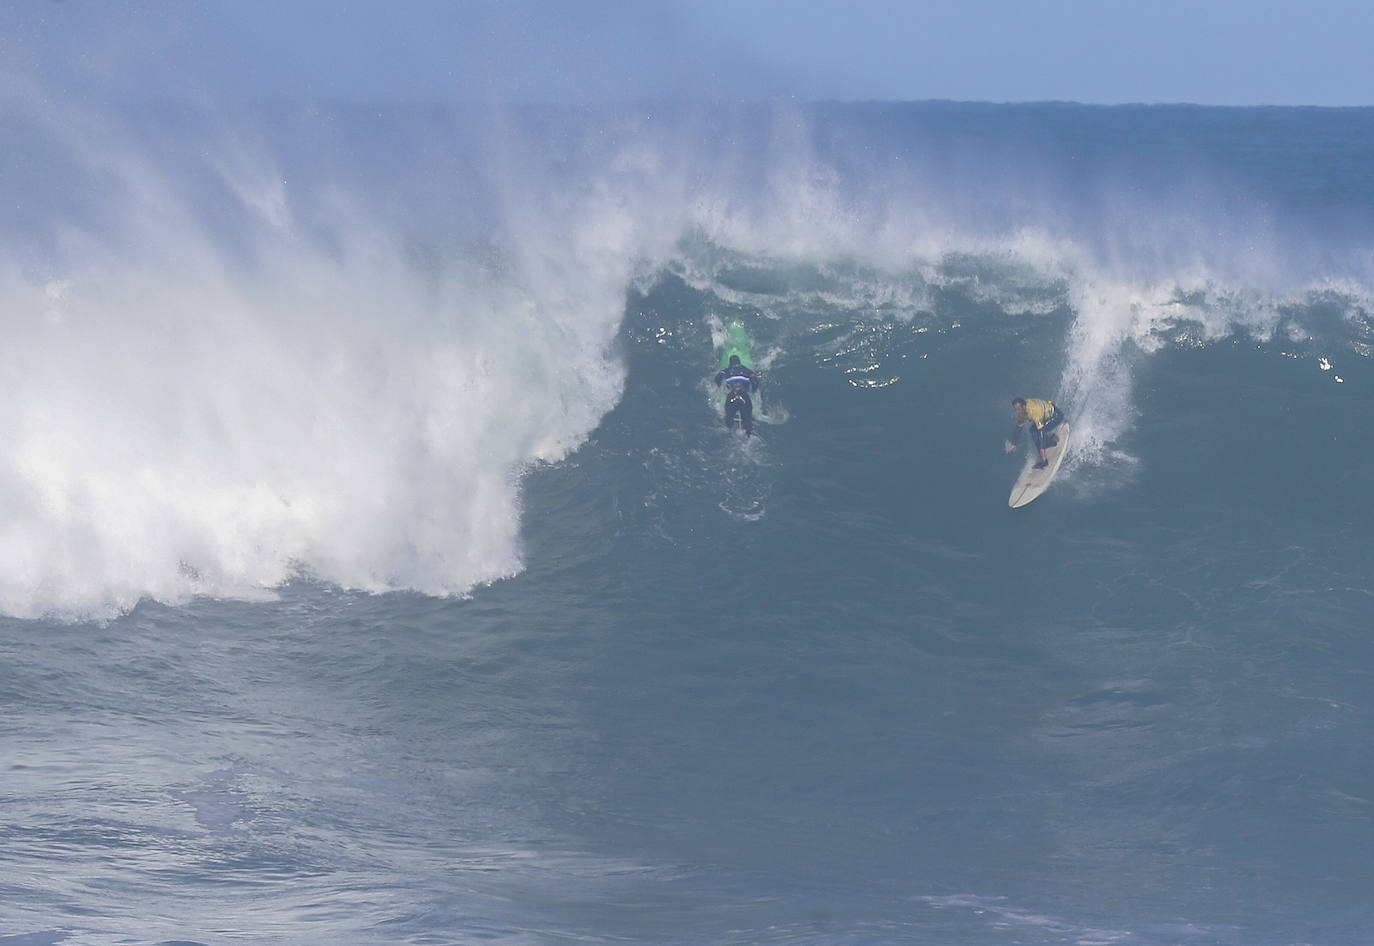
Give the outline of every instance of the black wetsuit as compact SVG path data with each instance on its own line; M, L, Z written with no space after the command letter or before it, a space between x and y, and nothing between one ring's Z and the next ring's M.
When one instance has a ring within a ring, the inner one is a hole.
M751 437L753 428L751 391L757 391L759 384L756 373L740 364L732 364L715 375L715 383L719 386L722 382L726 382L727 394L724 413L726 425L733 430L738 425Z

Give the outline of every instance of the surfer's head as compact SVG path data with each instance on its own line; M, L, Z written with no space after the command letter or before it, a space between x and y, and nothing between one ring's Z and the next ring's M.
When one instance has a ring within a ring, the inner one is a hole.
M1012 399L1011 403L1017 417L1023 420L1027 417L1026 400L1024 397L1017 397Z
M736 355L731 355L729 361L729 365L732 366L740 365L741 361L740 356Z

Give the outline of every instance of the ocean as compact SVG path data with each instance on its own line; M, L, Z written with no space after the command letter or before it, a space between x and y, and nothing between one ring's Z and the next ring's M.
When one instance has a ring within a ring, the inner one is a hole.
M524 107L70 102L18 87L1 100L0 312L6 322L0 419L0 946L103 944L934 944L938 946L1343 946L1374 941L1373 577L1369 400L1374 384L1374 110L948 103ZM1048 493L1023 509L1006 503L1027 451L1007 455L1014 396L1054 398L1072 425L1068 457ZM711 382L728 322L747 328L761 377L756 438L725 430Z

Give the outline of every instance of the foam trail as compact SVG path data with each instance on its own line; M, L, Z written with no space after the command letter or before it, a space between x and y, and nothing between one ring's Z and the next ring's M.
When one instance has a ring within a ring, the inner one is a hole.
M1234 287L1200 268L1174 279L1143 283L1101 273L1079 274L1070 280L1074 320L1069 335L1068 353L1060 385L1060 396L1076 412L1074 464L1101 464L1130 459L1113 445L1134 424L1133 368L1137 360L1172 345L1205 345L1241 335L1263 345L1276 341L1305 350L1315 341L1318 350L1305 352L1315 363L1322 360L1321 351L1350 347L1363 356L1368 350L1358 339L1371 307L1370 294L1358 283L1314 284L1278 291ZM1335 314L1334 324L1314 324L1312 314L1323 309Z

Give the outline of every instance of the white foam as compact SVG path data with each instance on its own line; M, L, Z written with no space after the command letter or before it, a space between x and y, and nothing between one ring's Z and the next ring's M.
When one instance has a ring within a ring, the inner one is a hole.
M0 352L9 402L0 415L0 500L7 503L0 609L12 614L113 614L144 597L260 594L302 570L352 588L456 594L520 570L519 476L531 463L555 461L580 444L620 396L625 374L612 352L626 293L673 254L676 272L769 320L800 308L821 321L928 322L941 291L953 290L1019 320L1074 313L1058 396L1073 413L1076 462L1119 462L1117 442L1133 422L1132 360L1186 338L1305 338L1310 329L1291 314L1322 292L1356 329L1369 323L1369 269L1317 253L1298 261L1278 227L1258 217L1207 227L1206 210L1107 201L1091 222L1058 219L1029 194L1011 210L993 210L1006 189L972 201L913 160L848 179L819 157L808 123L796 109L778 108L759 154L695 140L690 120L673 129L628 116L595 118L542 158L551 141L502 124L453 136L490 148L449 180L443 130L425 144L438 157L408 194L443 205L392 207L364 192L378 181L364 168L342 182L289 176L256 137L222 129L180 142L175 158L216 182L219 204L199 202L167 168L168 156L110 118L57 108L30 84L0 100L9 127L35 125L44 146L85 177L79 213L54 212L34 251L12 233L0 293L9 342ZM496 218L475 232L446 230L443 208L474 205ZM756 265L762 284L726 278ZM330 152L328 164L348 165L350 155ZM788 266L814 278L793 283Z
M612 354L627 285L650 237L640 232L643 217L605 186L543 211L532 196L503 222L503 251L451 250L417 259L404 234L352 200L310 207L311 229L297 226L293 206L302 200L266 154L213 154L207 164L237 201L233 242L128 140L61 124L50 135L106 183L94 209L109 228L54 222L53 250L41 268L10 265L0 271L0 308L9 340L0 353L8 400L0 418L0 500L7 508L0 551L0 610L12 615L110 616L148 597L175 602L194 594L256 597L302 572L349 588L458 594L521 569L519 479L531 463L557 461L580 443L621 395L625 370Z

